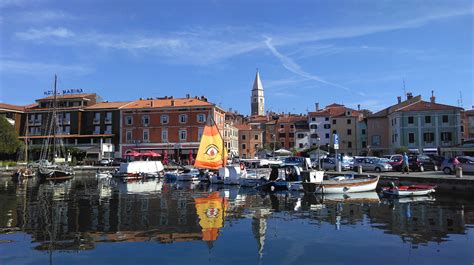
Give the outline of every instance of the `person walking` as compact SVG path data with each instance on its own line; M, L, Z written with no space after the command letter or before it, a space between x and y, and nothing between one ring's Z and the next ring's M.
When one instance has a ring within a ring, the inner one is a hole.
M408 157L406 153L407 152L404 152L403 157L403 161L402 174L407 173L405 174L409 174L409 164Z

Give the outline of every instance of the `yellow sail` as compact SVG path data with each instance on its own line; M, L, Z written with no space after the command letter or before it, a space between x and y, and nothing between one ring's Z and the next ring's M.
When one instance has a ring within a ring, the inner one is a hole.
M212 241L216 240L219 234L219 229L223 227L225 216L225 212L227 208L228 204L227 199L220 197L219 192L213 192L207 197L199 198L195 198L196 209L198 216L200 220L199 223L202 229L202 240L207 241Z
M199 168L211 169L216 170L226 165L227 157L227 151L224 145L223 140L215 123L210 126L208 122L204 128L197 155L195 160L194 167Z

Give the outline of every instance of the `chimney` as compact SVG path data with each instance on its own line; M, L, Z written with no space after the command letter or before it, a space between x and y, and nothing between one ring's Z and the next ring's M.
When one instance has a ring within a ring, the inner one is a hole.
M190 98L190 94L186 94L186 98L189 99Z
M398 96L397 99L398 104L402 102L401 97L402 96Z
M360 111L360 104L357 105L358 111Z
M409 100L413 98L413 94L410 92L408 92L407 95L407 100Z
M151 105L150 103L151 107L154 107L154 102L155 101L151 100L150 101Z
M175 101L173 100L171 100L171 106L175 106Z
M436 96L435 98L434 93L434 92L432 89L431 94L432 94L430 98L430 102L433 103L435 103Z
M316 111L319 111L319 103L315 103L315 107Z

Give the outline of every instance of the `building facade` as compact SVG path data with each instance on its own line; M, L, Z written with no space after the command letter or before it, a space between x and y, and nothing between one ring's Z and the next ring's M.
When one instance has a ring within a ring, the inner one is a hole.
M253 128L249 125L237 125L239 136L239 152L240 158L246 159L253 158L257 157L257 154L260 149L263 148L263 130L258 128Z
M207 101L206 97L192 97L188 96L185 98L179 98L167 97L142 99L131 102L125 107L121 109L121 157L132 151L153 151L163 155L167 153L170 160L173 159L177 162L187 164L191 163L197 152L204 127L210 115L215 122L221 133L224 131L225 123L225 111L221 109L214 104Z
M230 158L239 156L239 136L237 127L236 126L235 127L233 122L229 121L226 120L224 125L223 138L226 147Z

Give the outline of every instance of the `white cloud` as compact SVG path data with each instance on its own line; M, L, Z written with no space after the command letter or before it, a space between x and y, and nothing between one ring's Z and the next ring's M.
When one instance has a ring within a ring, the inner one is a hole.
M11 14L8 19L13 22L32 23L36 23L47 22L57 20L71 19L75 17L74 16L65 12L56 10L37 10L33 11L27 11Z
M51 75L56 73L59 74L85 75L86 75L94 71L91 67L80 65L68 65L51 63L33 62L22 61L6 60L2 59L0 66L0 71L7 73L13 73L29 75Z
M55 28L49 27L47 27L43 29L29 29L28 31L24 32L20 32L16 33L16 37L23 40L40 40L52 38L69 38L74 36L75 34L71 31L68 29L61 27Z

